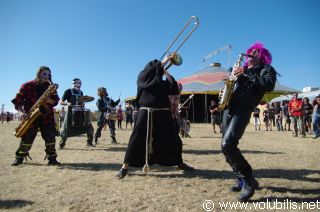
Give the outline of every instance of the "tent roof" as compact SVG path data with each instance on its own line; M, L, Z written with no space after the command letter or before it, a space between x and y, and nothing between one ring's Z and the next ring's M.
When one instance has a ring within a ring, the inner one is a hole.
M224 89L224 79L228 79L230 75L230 72L220 67L208 67L189 76L182 78L177 81L183 85L183 89L182 92L185 93L218 93L220 89ZM288 93L297 92L297 90L280 84L278 83L277 82L275 87L274 92L279 93Z
M298 98L303 98L308 97L311 103L315 97L319 95L320 95L320 89L318 90L306 92L298 93ZM271 103L275 102L290 101L292 97L292 95L284 95L274 98L270 101Z

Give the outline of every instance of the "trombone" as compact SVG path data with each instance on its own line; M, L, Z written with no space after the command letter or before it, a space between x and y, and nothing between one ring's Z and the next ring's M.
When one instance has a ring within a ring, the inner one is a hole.
M191 17L185 25L180 31L169 46L161 57L160 60L162 60L165 55L169 52L169 50L177 40L180 36L192 22L194 25L194 26L174 52L168 54L168 56L163 59L162 64L165 70L168 70L173 64L177 66L181 65L183 61L181 56L177 52L190 36L196 29L199 25L199 21L197 17L195 16L191 16ZM170 63L167 65L168 61Z
M181 102L178 107L179 111L179 114L181 112L181 108L190 100L194 97L194 94L191 94L186 101L181 104Z

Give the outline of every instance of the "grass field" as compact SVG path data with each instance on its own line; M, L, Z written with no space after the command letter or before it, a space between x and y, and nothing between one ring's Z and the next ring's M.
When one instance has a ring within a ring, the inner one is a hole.
M152 166L152 172L146 176L140 169L130 169L128 176L122 180L115 179L116 173L121 166L131 130L117 130L118 145L111 144L108 131L103 131L102 138L96 148L86 148L86 136L69 138L64 150L57 150L58 160L63 164L58 167L47 166L47 161L44 161L44 142L39 133L30 152L32 159L17 167L10 166L14 158L14 154L20 141L11 134L18 122L7 124L0 125L0 161L1 165L0 174L0 210L21 211L205 211L202 204L206 200L211 200L215 205L213 211L231 211L230 207L226 210L219 208L219 203L228 201L236 203L238 194L228 191L234 182L233 176L230 168L226 162L220 148L221 134L213 134L210 124L192 124L190 134L193 138L183 138L183 157L185 162L197 169L191 173L184 173L175 167ZM239 146L247 160L251 163L254 170L254 174L260 184L261 189L257 190L247 207L251 207L251 211L262 211L254 207L267 208L269 203L281 202L284 210L284 203L289 202L293 211L295 203L299 211L314 207L320 209L320 193L320 139L314 141L309 134L306 138L293 138L290 132L264 131L254 131L253 126L249 125L241 141ZM97 123L92 123L95 128Z

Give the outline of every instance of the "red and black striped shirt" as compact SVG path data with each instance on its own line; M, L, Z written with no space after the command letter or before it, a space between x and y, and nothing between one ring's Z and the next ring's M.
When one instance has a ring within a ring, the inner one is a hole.
M11 102L15 105L15 109L19 111L22 107L23 108L25 112L30 112L29 111L36 102L42 95L47 89L49 87L49 83L39 84L36 80L32 80L21 85L20 89L16 96ZM54 124L55 122L54 120L53 107L57 105L59 101L60 97L59 99L57 92L55 94L51 96L51 98L56 100L55 104L54 105L48 104L46 105L47 111L48 109L47 113L40 116L39 119L42 119L42 123L45 124L51 123Z

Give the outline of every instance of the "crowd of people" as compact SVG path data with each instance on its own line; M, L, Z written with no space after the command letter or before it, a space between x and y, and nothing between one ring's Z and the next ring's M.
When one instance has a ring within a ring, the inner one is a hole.
M2 112L4 113L1 113L0 120L1 118L1 123L2 125L5 121L8 125L12 119L13 121L13 114L9 114L11 113L7 111L6 113Z
M313 102L310 103L309 97L299 98L298 93L294 93L290 101L286 101L271 103L267 103L265 109L262 113L263 120L265 127L265 131L272 131L272 129L276 129L278 131L292 131L292 135L297 138L300 134L302 137L306 137L306 133L312 134L314 139L318 138L320 136L319 131L319 127L320 123L319 119L320 113L319 107L320 99L320 94L314 98ZM260 109L257 107L253 113L255 130L261 129L260 114Z

